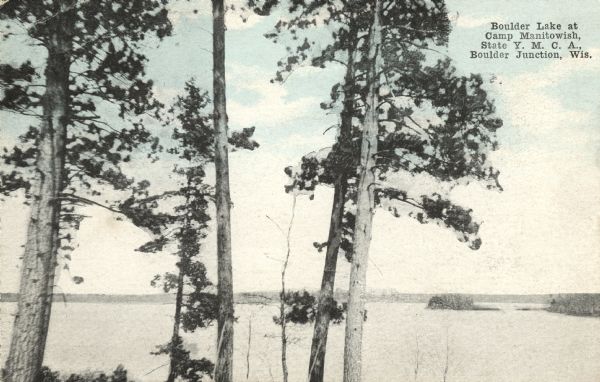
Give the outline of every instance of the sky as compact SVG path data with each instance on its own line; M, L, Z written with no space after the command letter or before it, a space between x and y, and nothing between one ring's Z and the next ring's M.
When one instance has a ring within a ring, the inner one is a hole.
M453 26L447 53L461 74L482 73L504 125L499 132L500 149L490 157L495 167L499 169L504 192L490 191L477 184L455 187L451 194L453 201L473 208L475 216L483 222L480 232L484 245L473 252L450 231L434 225L422 225L410 218L395 218L381 209L375 215L368 273L368 288L413 293L529 293L600 292L600 20L600 0L581 0L575 7L559 0L507 1L447 0ZM275 25L275 17L251 16L245 23L236 15L227 15L226 76L230 129L256 126L256 139L262 146L256 151L231 153L230 162L233 209L232 218L234 290L241 291L277 290L286 243L279 227L287 229L291 215L292 197L283 191L287 180L282 168L297 163L301 155L330 146L336 134L329 127L338 122L338 116L321 110L318 103L328 100L331 86L343 77L343 68L334 66L323 69L306 67L296 71L284 84L269 83L276 70L276 62L285 55L284 47L262 37ZM149 285L153 275L174 269L174 257L168 253L142 254L133 250L148 240L149 235L101 208L86 208L87 218L77 235L77 245L67 271L62 269L56 291L67 293L160 293ZM177 3L171 14L175 33L157 47L148 46L148 76L155 80L157 95L166 103L178 94L186 80L193 76L201 87L211 91L211 26L209 1ZM592 51L592 60L517 61L469 60L469 50L476 48L491 22L578 22L582 46ZM296 206L287 283L290 287L317 290L320 284L324 255L314 250L312 243L326 241L333 190L323 187L316 191L314 201L300 195ZM16 197L0 203L0 292L16 291L28 210ZM172 163L159 162L151 166L144 164L131 169L137 177L168 185L167 174ZM0 112L0 143L8 145L26 121ZM202 256L213 277L216 263L215 234L211 232L201 247ZM15 59L28 52L0 43L0 60ZM336 287L347 288L349 265L341 258ZM75 275L86 279L76 286L70 279Z

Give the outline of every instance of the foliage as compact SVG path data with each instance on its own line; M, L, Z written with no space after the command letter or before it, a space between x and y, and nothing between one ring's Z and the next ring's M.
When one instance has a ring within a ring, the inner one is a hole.
M214 162L214 132L210 115L207 110L210 106L210 100L207 93L202 91L192 79L186 82L183 95L177 96L165 121L165 127L173 128L172 138L176 145L167 149L168 153L176 155L179 160L172 170L177 188L158 194L150 194L149 184L144 182L133 188L132 195L118 207L138 226L144 228L153 235L153 239L138 248L139 252L158 252L177 244L177 249L173 254L178 257L177 267L184 273L185 285L192 291L186 295L183 317L184 327L192 331L196 328L208 326L216 316L216 303L214 294L202 292L212 287L212 283L208 280L204 264L197 259L200 252L200 243L206 236L208 224L211 219L208 210L214 196L214 188L206 183L205 165ZM252 138L255 128L246 128L239 132L233 132L230 140L236 148L251 150L259 146ZM166 293L177 288L178 275L167 273L155 276L152 282L153 286L161 286Z
M210 122L210 117L205 111L209 101L206 95L190 80L186 85L184 95L178 96L169 111L170 115L164 125L177 124L173 129L172 138L177 144L166 151L176 156L182 162L174 166L173 171L177 188L158 194L150 194L148 182L141 184L133 190L132 195L120 205L120 209L139 227L145 228L153 235L153 239L138 248L140 252L157 252L176 246L174 254L178 259L177 264L178 272L155 276L151 282L151 286L161 286L166 294L176 289L177 295L175 318L176 326L170 343L159 346L154 355L168 354L171 360L171 373L186 380L200 380L203 376L212 374L212 363L205 359L197 360L190 358L190 352L185 350L179 332L179 325L185 331L193 332L198 328L208 327L216 318L218 311L216 294L207 292L213 285L206 275L206 268L199 258L201 242L205 238L209 220L208 208L214 191L212 187L205 183L205 165L213 155L214 134ZM189 291L184 298L183 294L184 290Z
M122 169L122 164L129 162L137 148L144 146L148 149L148 158L154 158L161 146L146 126L147 118L159 118L162 105L154 97L152 90L153 82L145 77L146 56L142 53L149 41L157 41L171 34L172 27L167 16L166 1L144 0L122 1L46 1L24 0L3 4L0 10L3 39L9 39L27 35L32 46L29 50L34 60L39 53L33 46L42 46L50 54L64 55L70 64L60 69L68 71L69 94L67 134L63 139L66 145L61 199L60 230L60 250L65 258L69 258L75 231L86 216L78 212L78 207L88 205L107 205L114 201L97 199L105 189L126 190L135 183ZM0 110L29 116L33 125L41 116L42 103L46 93L45 73L53 68L39 68L28 60L20 64L0 64ZM8 196L22 189L28 199L35 167L39 129L32 125L22 131L18 142L11 148L4 147L0 156L4 165L0 169L0 195ZM69 40L64 52L53 52L50 42L58 32ZM53 22L59 15L66 25Z
M144 78L147 58L140 52L151 34L161 39L171 33L172 28L167 16L166 3L151 0L115 1L96 1L76 1L65 11L72 20L68 34L73 46L69 53L72 62L69 75L71 116L67 140L67 173L65 177L65 191L86 190L94 196L98 192L93 189L93 183L110 185L116 189L123 189L132 183L120 170L119 164L130 160L132 151L141 144L148 144L154 149L158 149L158 142L143 125L142 117L150 113L155 117L159 116L161 105L152 95L153 81ZM39 117L42 95L38 89L45 89L43 82L36 82L42 74L28 61L18 66L0 65L0 85L3 91L0 108L4 110ZM46 47L53 31L51 19L60 12L58 2L43 2L27 0L4 5L0 11L8 29L23 28L32 40ZM8 174L26 183L31 175L26 170L32 167L35 156L35 142L38 132L36 127L30 127L21 137L20 146L5 151L3 158L6 164L14 165L15 171ZM123 123L117 126L103 112L107 104L113 104Z
M483 183L487 188L501 190L498 180L499 172L488 164L489 152L498 148L495 131L502 126L502 121L496 117L493 102L488 98L482 77L476 74L465 76L458 75L449 58L434 60L431 51L446 45L450 27L444 2L440 0L428 2L415 0L408 2L383 1L381 71L378 77L380 98L378 150L375 154L378 182L375 186L376 205L387 210L397 217L403 216L412 217L422 224L433 223L454 230L459 240L468 244L471 249L478 249L482 243L478 234L480 223L475 220L470 209L455 204L447 196L446 188L475 181ZM345 81L332 85L330 101L320 105L327 110L333 110L348 98L351 103L351 136L345 139L341 125L336 143L332 147L305 155L297 168L289 167L286 171L291 180L286 189L313 193L319 185L332 186L340 173L349 176L342 248L347 258L351 256L353 222L352 218L360 150L360 134L365 108L368 36L372 10L369 1L355 1L335 3L315 1L293 1L288 10L296 17L276 23L274 32L266 36L276 41L291 37L287 58L279 62L275 80L283 81L297 68L306 65L321 67L331 64L347 65L353 51L356 70ZM402 173L433 180L440 185L439 190L428 194L412 195L395 179ZM309 29L319 27L322 19L331 32L330 45L317 44ZM328 243L317 243L317 249Z
M127 372L121 364L109 376L102 372L91 372L83 374L72 374L66 378L61 377L59 373L51 371L48 367L42 367L38 381L41 382L126 382L130 381L127 376Z
M474 307L473 303L473 299L470 297L458 294L444 294L431 297L426 308L431 309L437 309L460 310L472 310Z
M548 311L558 313L580 316L591 316L600 317L600 294L561 294L552 298Z
M165 151L178 159L171 176L175 181L176 188L157 194L150 194L149 183L142 183L133 189L132 195L119 206L120 210L139 227L145 228L154 238L138 248L139 252L157 252L176 247L172 254L176 256L178 272L155 276L150 285L162 287L166 294L176 289L178 296L175 321L186 332L193 332L199 328L205 328L211 325L218 316L218 303L212 282L208 278L205 266L200 258L201 242L205 239L211 217L208 210L214 196L214 188L206 182L205 167L214 161L215 134L211 116L207 111L210 105L210 98L191 80L186 82L183 94L178 96L168 111L164 124L166 128L171 128L174 145ZM186 380L198 380L205 374L212 374L212 363L204 358L200 360L191 359L189 352L184 349L177 326L172 340L168 344L160 346L157 354L169 354L173 363L175 375ZM233 132L229 142L236 148L253 150L259 146L252 138L255 128L246 128L239 132Z
M290 322L296 324L306 324L314 322L318 305L317 298L306 291L291 291L285 293L284 299L285 309L284 318L286 323ZM335 324L339 324L344 320L344 316L346 309L346 304L341 304L332 299L328 307L331 321ZM277 325L281 324L281 316L273 316L273 320Z
M186 350L183 345L183 339L178 335L175 340L164 345L158 346L156 351L151 354L158 355L165 354L170 356L171 359L175 360L175 374L184 380L191 381L202 381L205 376L211 378L213 377L212 373L214 368L214 364L206 358L196 359L191 358L190 351Z

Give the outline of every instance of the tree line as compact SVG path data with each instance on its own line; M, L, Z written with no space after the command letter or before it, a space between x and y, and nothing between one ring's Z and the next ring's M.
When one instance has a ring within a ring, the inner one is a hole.
M30 211L22 260L18 304L3 376L8 382L34 381L40 376L51 312L55 273L59 257L69 260L78 227L85 218L81 208L92 205L105 208L147 231L153 238L137 250L144 252L169 252L176 256L176 272L156 276L151 282L176 296L172 335L169 342L157 348L156 353L170 356L168 380L200 380L207 375L219 382L233 381L233 335L235 324L230 207L229 153L234 150L254 150L260 145L253 140L254 126L230 133L228 129L225 60L225 12L245 12L280 18L265 37L286 47L287 56L277 62L273 81L283 83L298 67L343 65L345 73L331 88L331 98L320 105L326 111L340 113L335 142L323 155L307 154L285 170L290 181L284 190L293 195L312 194L322 187L334 188L327 240L313 243L316 250L325 252L321 287L317 298L285 291L285 267L281 292L282 362L286 381L285 322L315 323L307 373L310 382L323 382L329 324L345 320L344 382L361 381L363 323L366 319L365 291L374 213L381 208L396 217L408 217L455 231L458 239L474 250L480 248L479 223L468 207L457 205L448 198L446 188L475 181L492 190L501 190L498 171L489 164L489 152L497 149L496 130L502 126L480 75L460 76L449 58L438 53L447 45L451 27L444 0L338 0L247 0L241 9L212 0L212 97L190 79L170 106L160 103L153 92L154 82L146 76L145 46L173 36L168 7L177 0L43 0L9 1L0 8L4 40L17 39L23 34L46 54L43 69L30 62L0 65L1 110L29 116L37 122L22 133L16 145L3 151L0 192L5 197L21 192ZM130 161L155 161L168 154L178 159L172 173L174 188L156 192L148 180L135 180L122 169ZM181 331L191 332L217 322L215 363L206 358L192 359L182 340ZM202 259L202 244L212 223L216 226L217 284L209 281ZM342 308L333 298L338 257L343 254L351 267L347 306ZM440 190L430 194L413 195L405 179L416 181L418 176L433 180ZM149 121L157 122L172 135L170 144L159 141ZM207 169L214 170L214 184L206 180ZM215 206L214 217L208 212L211 205Z

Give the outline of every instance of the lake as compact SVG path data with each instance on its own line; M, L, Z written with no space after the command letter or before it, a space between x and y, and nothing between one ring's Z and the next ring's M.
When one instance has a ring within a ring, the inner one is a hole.
M424 304L384 303L369 303L368 319L365 324L363 382L413 381L442 382L447 364L446 382L596 382L600 381L600 319L568 316L539 311L519 311L519 304L492 304L502 309L498 311L442 311L426 310ZM164 381L167 372L166 357L150 355L155 346L169 341L172 324L173 304L104 304L55 302L44 363L53 369L67 373L88 370L112 371L118 364L123 364L136 381ZM235 329L235 345L234 372L236 381L245 381L249 365L249 382L281 382L279 327L273 323L272 316L277 314L277 306L237 305L238 322ZM290 343L288 353L290 382L305 382L313 326L293 326L289 328ZM344 325L331 327L326 364L326 381L341 381L343 366L343 347ZM215 329L211 328L184 337L195 356L213 358L215 343ZM10 329L16 304L3 302L0 306L0 359L4 362L9 344ZM418 372L415 379L415 367L418 355Z

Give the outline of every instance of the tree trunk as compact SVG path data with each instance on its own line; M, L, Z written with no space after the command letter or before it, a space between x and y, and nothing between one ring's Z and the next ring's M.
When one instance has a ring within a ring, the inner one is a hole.
M218 321L218 334L217 359L215 367L215 382L231 382L233 365L233 327L234 319L232 271L230 209L229 169L228 162L228 141L225 84L225 36L224 7L223 0L213 0L213 75L215 147L216 191L217 227L218 284L217 291L219 304Z
M288 341L286 332L287 326L285 314L285 296L286 292L285 283L285 268L287 268L287 259L282 274L280 300L280 317L281 339L281 359L283 382L288 382L288 375L289 375L287 363L287 341Z
M342 237L342 227L345 208L348 175L345 167L336 179L334 186L334 193L325 261L313 335L308 373L310 382L323 382L326 350L331 308L333 306L334 288L338 255ZM341 122L340 135L338 139L339 150L343 151L348 148L352 129L352 120L354 112L354 93L353 89L354 79L354 45L353 41L348 50L348 58L345 77L343 109L341 115Z
M371 28L369 39L369 68L367 73L368 89L366 104L366 114L362 134L359 180L357 192L357 207L349 290L349 296L345 335L344 362L343 382L360 382L362 371L362 343L363 325L365 317L365 296L367 268L374 210L375 162L374 156L377 151L378 119L378 68L377 61L379 47L381 40L381 29L379 15L381 8L380 0L374 0L373 24Z
M178 280L176 296L176 303L174 317L174 323L171 344L172 349L170 355L170 361L169 372L167 382L173 382L177 379L178 373L177 360L173 353L173 348L179 344L181 340L179 334L181 319L181 312L183 297L184 275L183 265L180 258Z
M344 209L347 177L343 174L337 178L334 190L334 195L328 240L328 244L317 311L313 335L309 368L309 382L322 382L324 377L324 368L328 331L330 320L330 310L333 303L334 287L338 255L342 234L341 228Z
M69 118L69 79L71 42L67 32L69 30L64 13L58 13L47 43L48 55L45 73L46 88L42 103L43 113L37 146L36 175L32 185L31 214L29 221L21 271L17 314L15 318L9 352L5 367L5 381L10 382L32 382L37 378L43 362L45 346L50 319L57 253L59 242L58 235L61 204L59 198L63 185L66 132ZM60 12L64 12L70 2L62 2Z
M281 359L283 378L283 382L288 382L287 350L287 346L288 340L286 332L287 326L285 311L286 283L286 276L291 250L291 234L294 222L297 198L296 194L293 195L293 200L291 216L286 237L286 254L281 273L280 311L281 342Z

